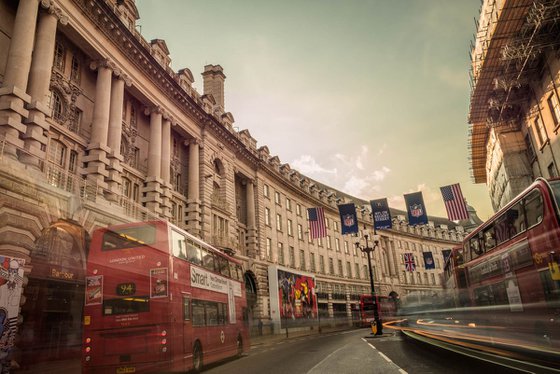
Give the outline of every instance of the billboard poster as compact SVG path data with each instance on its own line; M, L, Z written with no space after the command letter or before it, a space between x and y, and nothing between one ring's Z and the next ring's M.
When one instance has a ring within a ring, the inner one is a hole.
M287 269L277 266L269 266L269 273L271 308L271 318L283 328L288 324L291 326L304 326L309 324L317 318L317 299L315 293L315 279L313 275L305 273L297 272L291 269Z
M150 270L150 298L167 297L168 295L168 268L157 268Z
M4 256L0 256L0 371L2 371L2 367L6 360L12 347L14 346L14 341L17 328L17 321L23 281L25 259Z
M85 296L86 298L85 305L98 305L102 303L103 299L102 295L103 287L103 275L98 275L94 276L86 276L86 285Z

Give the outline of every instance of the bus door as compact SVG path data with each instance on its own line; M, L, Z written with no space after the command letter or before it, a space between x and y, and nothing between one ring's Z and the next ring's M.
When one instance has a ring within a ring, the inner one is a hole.
M183 294L183 332L182 330L183 349L184 357L190 357L192 353L193 343L192 339L193 335L192 320L192 315L191 311L192 305L192 300L191 295Z

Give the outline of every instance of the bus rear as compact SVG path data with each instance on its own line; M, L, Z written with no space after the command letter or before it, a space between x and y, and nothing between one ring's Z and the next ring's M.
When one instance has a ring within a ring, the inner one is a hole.
M93 234L87 265L85 305L84 309L83 360L84 373L133 373L162 370L166 368L170 360L166 337L170 327L169 314L169 269L168 228L164 222L140 222L95 230Z

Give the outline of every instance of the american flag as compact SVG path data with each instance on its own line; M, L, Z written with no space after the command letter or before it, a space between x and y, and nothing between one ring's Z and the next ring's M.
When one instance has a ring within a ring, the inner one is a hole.
M325 219L324 212L322 206L317 208L308 208L308 212L310 228L310 234L312 239L322 238L327 236L327 232L325 223Z
M407 271L411 272L415 271L415 264L414 257L412 253L404 253L404 258L405 266Z
M469 218L469 216L463 196L461 190L459 183L447 186L445 186L440 188L449 219L453 221L464 220Z

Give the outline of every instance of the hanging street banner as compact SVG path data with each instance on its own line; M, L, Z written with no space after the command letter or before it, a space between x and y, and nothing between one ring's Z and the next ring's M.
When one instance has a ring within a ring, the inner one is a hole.
M376 230L383 229L390 229L392 226L392 219L387 200L386 198L381 198L383 199L371 200L370 203L372 209L372 213L374 221L374 227Z
M358 233L358 221L355 207L354 203L349 203L347 204L338 205L341 220L342 228L342 235L350 234L354 233Z
M432 252L423 252L424 261L425 265L425 269L429 270L430 269L435 269L435 265L433 257Z
M404 194L405 202L407 208L409 224L411 226L419 225L428 223L428 218L423 199L422 192L414 192L416 193Z

